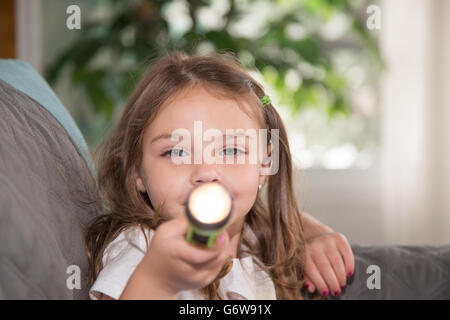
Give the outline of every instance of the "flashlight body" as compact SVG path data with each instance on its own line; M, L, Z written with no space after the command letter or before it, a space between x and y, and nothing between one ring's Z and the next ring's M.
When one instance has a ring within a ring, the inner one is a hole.
M220 183L214 182L208 182L202 184L191 190L185 204L186 213L189 223L189 225L186 236L186 240L189 242L205 246L208 248L212 247L215 239L221 232L223 230L230 219L233 206L233 198L231 193L225 186ZM205 223L196 218L195 213L191 212L189 203L191 199L191 195L196 192L200 188L208 188L210 184L215 188L217 188L217 184L223 187L223 193L225 197L229 197L229 208L227 213L222 220L211 223Z
M207 231L196 228L192 225L189 225L189 226L186 237L187 241L201 245L203 245L209 248L213 245L215 238L219 235L222 230L223 229L212 231Z

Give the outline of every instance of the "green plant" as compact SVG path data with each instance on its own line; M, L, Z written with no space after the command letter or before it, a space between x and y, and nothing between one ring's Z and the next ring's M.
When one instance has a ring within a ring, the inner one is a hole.
M276 90L280 103L287 105L294 114L304 107L323 106L331 117L338 113L348 114L351 110L348 93L348 77L336 69L332 62L332 54L340 48L350 47L365 59L382 64L375 40L365 25L365 16L366 1L322 0L282 0L274 1L234 0L222 1L226 8L216 15L225 23L211 28L204 25L199 17L199 11L212 8L218 1L198 0L177 3L183 4L191 24L183 30L176 30L167 16L168 9L175 1L158 1L136 0L130 1L105 0L94 2L94 7L99 6L109 14L106 18L90 18L83 24L79 39L57 58L45 73L51 85L57 82L63 69L68 68L73 86L85 90L95 114L110 120L118 108L123 105L134 86L146 68L146 61L169 50L178 49L192 53L205 46L218 50L229 50L235 53L250 70L258 70L266 82ZM341 15L349 25L343 40L327 40L320 35L320 27L337 14ZM239 31L239 24L252 15L257 15L260 9L260 33L248 37Z

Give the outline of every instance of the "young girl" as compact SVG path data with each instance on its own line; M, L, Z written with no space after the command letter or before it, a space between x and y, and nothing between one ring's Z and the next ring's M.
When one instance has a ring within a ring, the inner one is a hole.
M338 295L353 271L353 256L350 246L344 236L335 232L299 210L293 189L292 166L287 134L279 115L266 96L262 86L250 76L238 62L218 54L207 56L190 56L177 52L162 57L152 65L133 93L116 128L104 143L98 166L98 181L100 190L106 204L107 214L95 218L85 235L90 267L91 299L301 299L303 286L311 292L317 290L323 297L330 293ZM231 191L234 201L232 216L226 228L216 240L212 248L197 246L186 241L187 221L184 210L187 195L194 186L209 181L220 182ZM174 141L172 133L180 128L194 136L200 121L203 130L215 129L224 134L230 129L256 130L267 129L267 144L257 145L266 149L267 158L251 163L249 151L250 137L239 140L232 136L225 136L222 144L214 148L215 156L225 161L218 163L196 162L192 160L196 151L203 155L203 145L189 141ZM273 174L261 173L272 164L274 153L279 167ZM182 163L173 160L187 160Z

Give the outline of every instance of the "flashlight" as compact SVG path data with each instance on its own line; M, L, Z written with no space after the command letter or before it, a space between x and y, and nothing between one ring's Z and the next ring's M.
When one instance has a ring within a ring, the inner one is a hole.
M233 198L230 192L223 184L216 182L206 182L198 185L191 190L187 198L185 205L186 214L189 222L189 226L186 237L187 241L205 246L209 248L213 245L215 239L225 226L230 219L233 206Z

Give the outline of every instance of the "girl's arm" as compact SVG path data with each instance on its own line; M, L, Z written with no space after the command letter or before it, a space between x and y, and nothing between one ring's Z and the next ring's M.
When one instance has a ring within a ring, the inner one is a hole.
M126 286L119 299L120 300L157 300L161 299L166 300L172 300L177 299L178 294L169 292L158 285L156 283L148 274L148 272L139 264L131 276ZM100 300L115 300L115 299L105 294L101 294Z
M158 283L157 279L151 276L146 268L142 266L142 261L136 268L129 280L125 288L120 297L120 300L138 299L147 300L173 300L177 299L179 293L175 292L172 292L160 284Z
M302 221L304 228L304 232L305 240L309 240L316 236L323 235L327 233L331 233L335 231L328 226L320 222L307 213L306 212L302 212Z
M216 278L228 256L230 242L226 231L222 232L217 238L211 248L205 248L188 243L185 235L188 228L188 222L185 216L164 222L156 229L150 245L143 258L137 266L128 281L119 299L159 299L164 300L177 299L181 291L201 288L209 284Z

